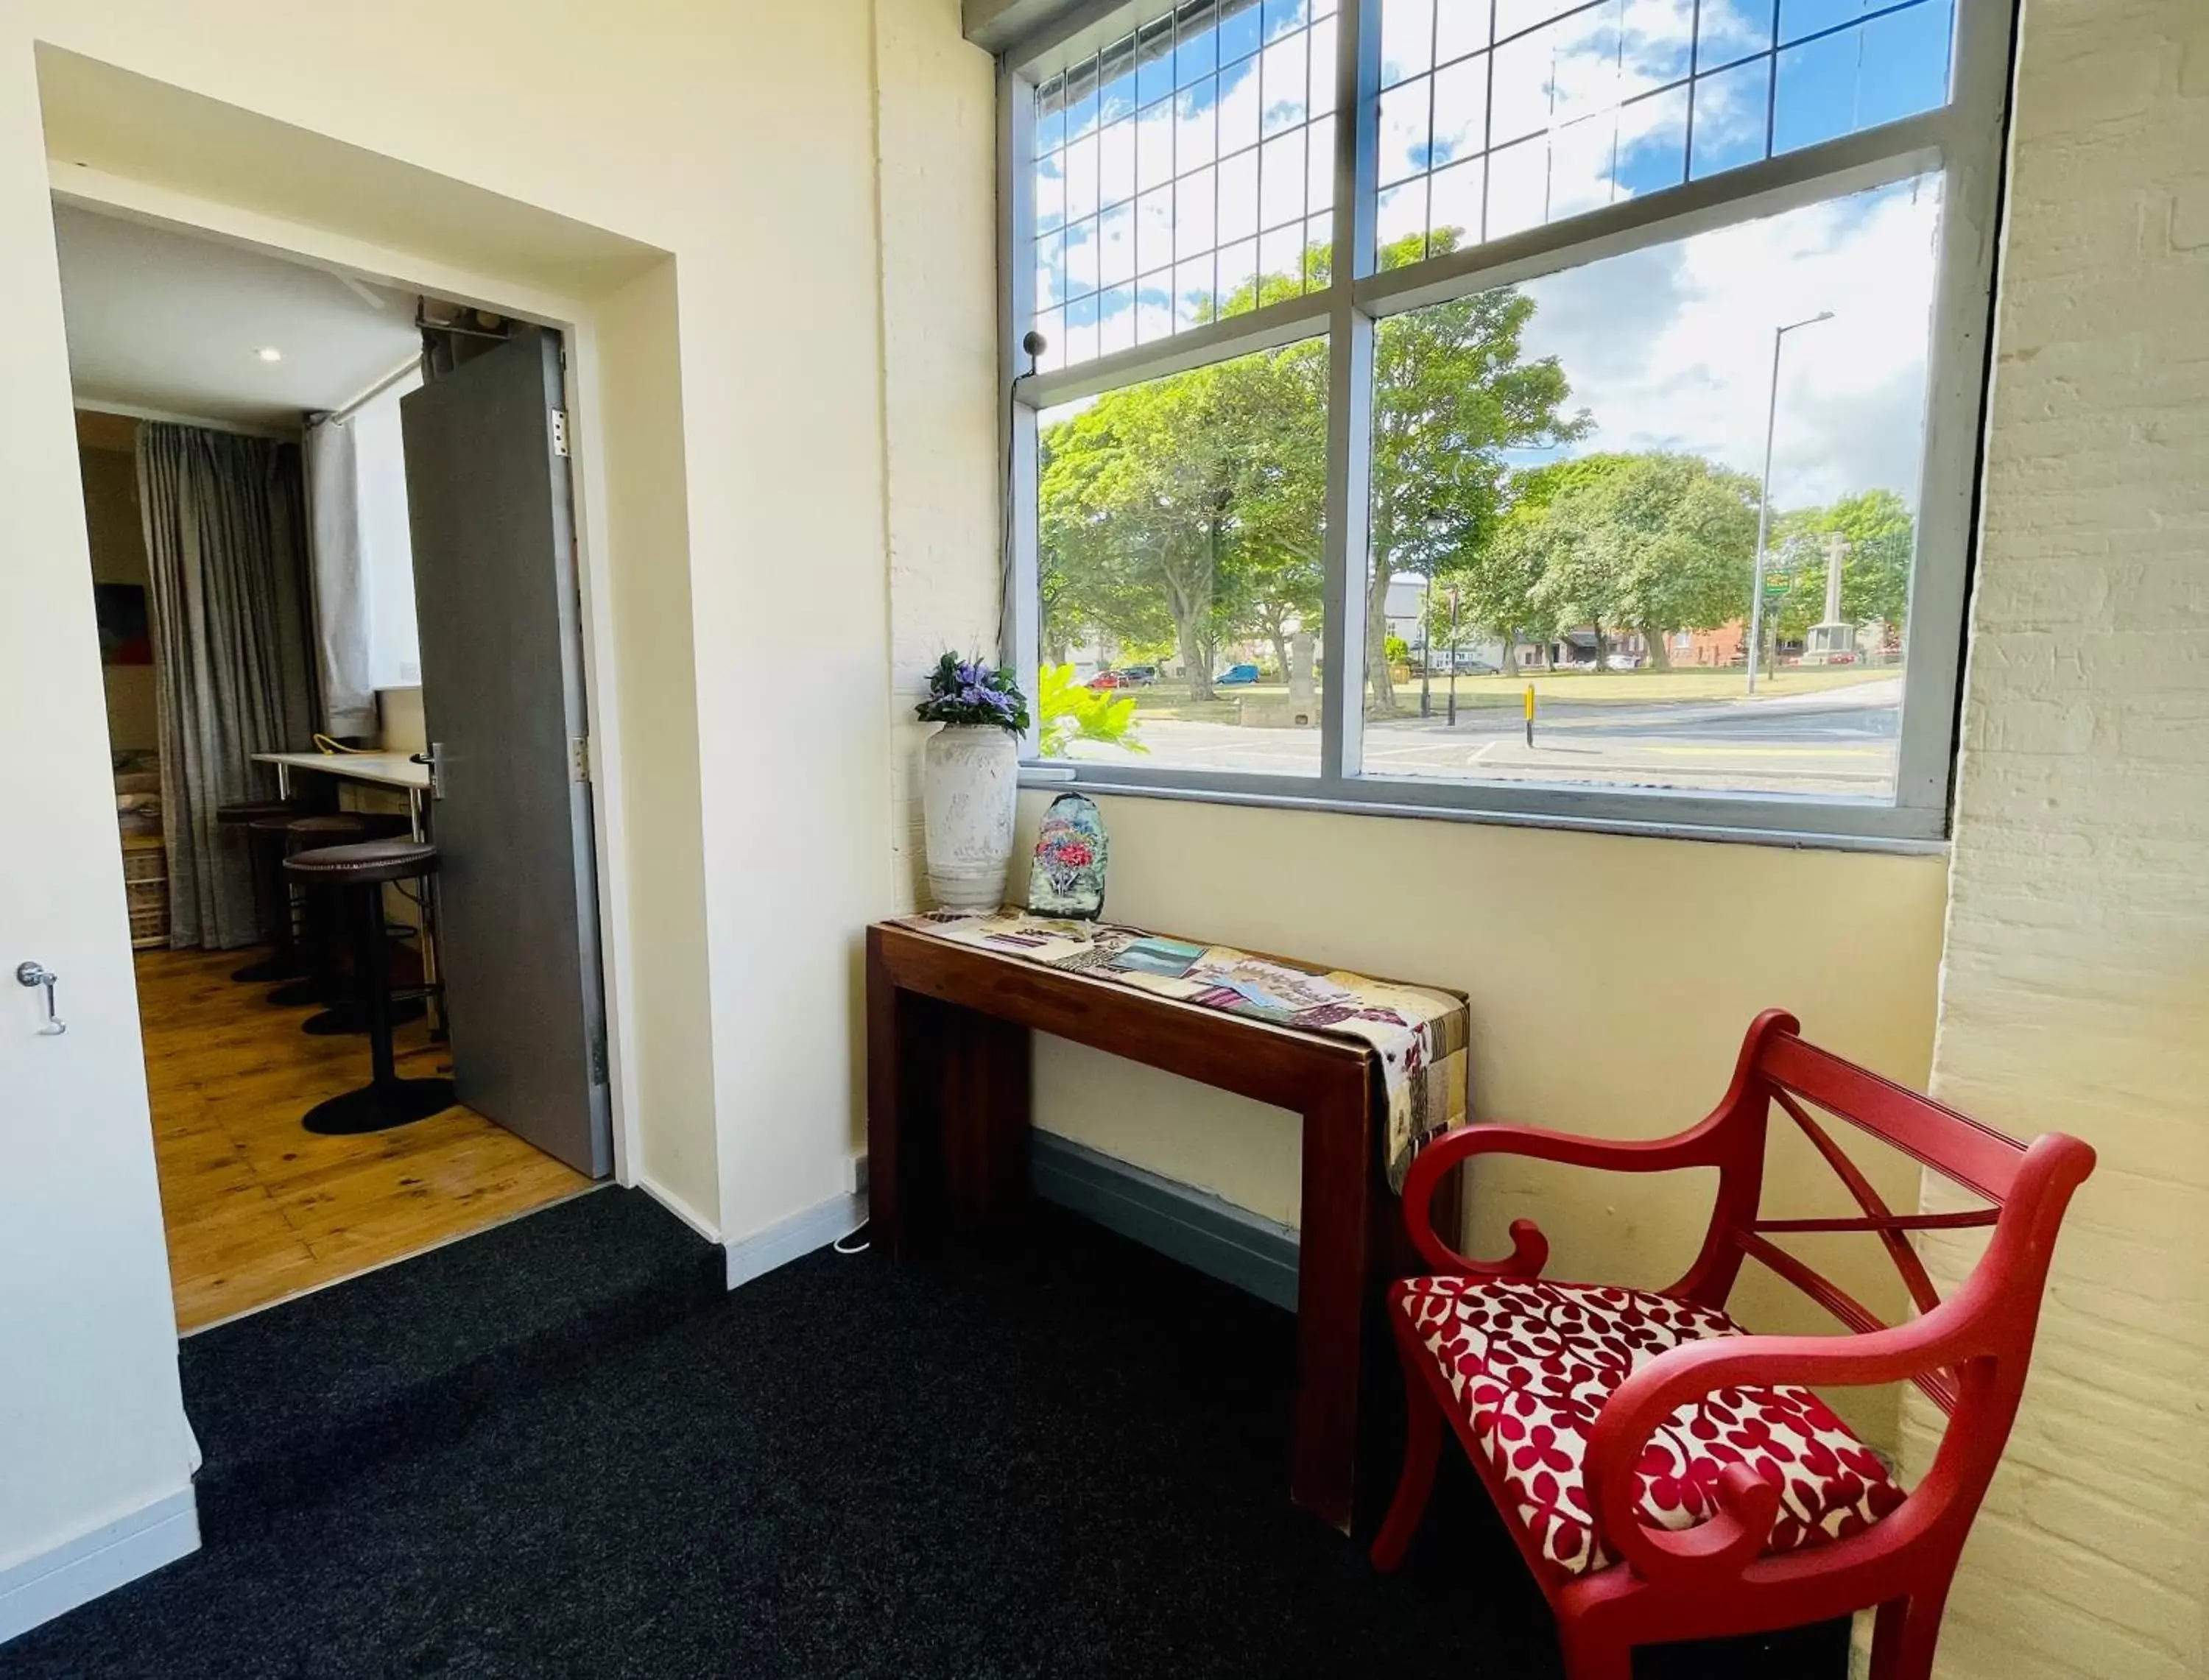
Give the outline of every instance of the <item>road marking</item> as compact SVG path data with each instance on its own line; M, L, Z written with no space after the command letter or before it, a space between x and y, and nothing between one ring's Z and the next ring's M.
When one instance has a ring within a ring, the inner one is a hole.
M1882 757L1887 755L1879 748L1825 747L1744 747L1648 745L1638 750L1652 756L1759 758L1784 757L1836 757L1847 758Z

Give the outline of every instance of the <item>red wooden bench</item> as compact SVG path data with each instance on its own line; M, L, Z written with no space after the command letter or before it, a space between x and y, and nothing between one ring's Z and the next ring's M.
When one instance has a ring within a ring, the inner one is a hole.
M1445 1421L1454 1430L1553 1608L1571 1680L1628 1680L1635 1646L1774 1630L1877 1607L1873 1680L1921 1680L1929 1675L1943 1605L1961 1548L2007 1437L2026 1372L2052 1248L2069 1198L2095 1164L2086 1143L2054 1133L2026 1146L1802 1040L1794 1017L1772 1009L1750 1026L1726 1097L1702 1123L1667 1140L1616 1142L1514 1125L1466 1126L1435 1141L1415 1161L1402 1201L1410 1238L1435 1274L1394 1285L1388 1314L1405 1370L1410 1421L1403 1477L1371 1556L1380 1569L1397 1567L1417 1526L1433 1483ZM1632 1173L1717 1167L1717 1207L1700 1254L1684 1277L1661 1292L1542 1280L1549 1245L1532 1220L1512 1225L1513 1252L1497 1262L1467 1260L1433 1231L1429 1202L1454 1167L1492 1153ZM1936 1457L1918 1486L1907 1491L1805 1385L1853 1386L1911 1380L1949 1418ZM1860 1218L1760 1219L1767 1116L1775 1104L1799 1126L1863 1208ZM1919 1313L1893 1328L1773 1239L1789 1232L1873 1232L1893 1257ZM1955 1213L1893 1213L1814 1114L1814 1107L1871 1133L1989 1204ZM1746 1258L1755 1258L1833 1314L1851 1334L1823 1337L1745 1334L1725 1314L1724 1303ZM1948 1300L1940 1298L1907 1233L1991 1225L1981 1260Z

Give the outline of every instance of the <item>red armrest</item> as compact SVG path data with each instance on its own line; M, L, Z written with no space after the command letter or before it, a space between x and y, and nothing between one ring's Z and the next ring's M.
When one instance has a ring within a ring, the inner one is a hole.
M1481 1154L1506 1153L1608 1171L1634 1172L1661 1171L1721 1164L1716 1115L1688 1130L1664 1139L1645 1141L1605 1140L1543 1129L1490 1123L1460 1127L1434 1141L1416 1156L1403 1190L1402 1203L1407 1232L1423 1259L1443 1274L1530 1278L1538 1275L1548 1257L1548 1242L1532 1220L1514 1220L1509 1228L1514 1243L1511 1254L1501 1261L1482 1262L1465 1256L1434 1233L1430 1215L1430 1199L1445 1174L1466 1160Z
M1725 1388L1779 1385L1854 1387L1889 1382L1963 1364L1995 1351L1991 1339L1979 1334L1983 1316L1965 1303L1953 1301L1905 1325L1875 1332L1826 1336L1747 1335L1722 1337L1673 1348L1634 1372L1609 1398L1590 1429L1585 1460L1586 1496L1607 1545L1648 1581L1679 1583L1694 1575L1734 1575L1764 1552L1777 1514L1779 1491L1744 1464L1729 1465L1718 1481L1717 1514L1697 1527L1677 1532L1648 1528L1638 1520L1634 1467L1649 1441L1681 1406ZM1881 1538L1882 1546L1903 1538L1899 1526Z

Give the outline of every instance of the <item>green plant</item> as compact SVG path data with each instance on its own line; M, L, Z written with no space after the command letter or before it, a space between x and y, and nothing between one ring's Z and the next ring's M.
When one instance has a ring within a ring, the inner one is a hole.
M1065 756L1067 745L1076 739L1098 742L1139 752L1148 751L1137 737L1136 701L1133 696L1117 697L1113 691L1090 689L1077 681L1073 665L1043 665L1038 673L1038 705L1040 721L1041 751L1045 757Z

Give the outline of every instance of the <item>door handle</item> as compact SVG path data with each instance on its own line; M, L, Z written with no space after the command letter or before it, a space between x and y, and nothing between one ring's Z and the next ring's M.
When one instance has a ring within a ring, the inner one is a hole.
M444 796L442 783L442 754L441 743L430 742L426 751L411 755L411 762L426 767L429 770L429 794L432 800L441 800Z
M39 1030L39 1036L60 1036L67 1032L66 1023L58 1016L56 1002L56 989L59 976L34 961L25 961L16 967L15 977L20 985L27 988L44 987L47 1022Z

